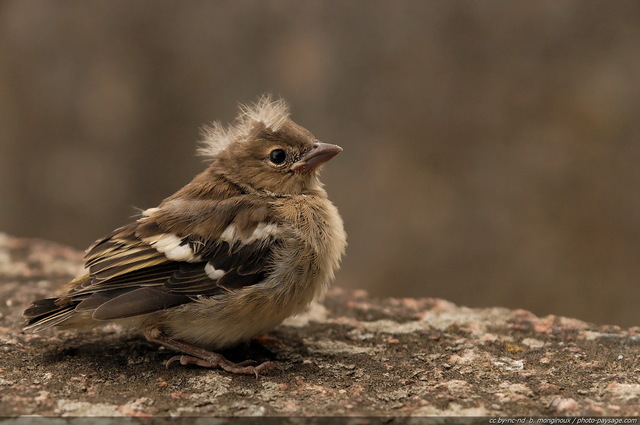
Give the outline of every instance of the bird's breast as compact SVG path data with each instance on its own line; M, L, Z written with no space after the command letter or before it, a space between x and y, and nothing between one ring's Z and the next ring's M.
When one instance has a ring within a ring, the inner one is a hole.
M300 196L284 199L275 205L277 215L290 228L290 242L284 246L281 256L295 259L297 268L302 271L306 265L306 273L300 277L300 285L310 284L315 286L314 291L323 290L329 284L338 268L346 247L346 236L341 218L336 208L326 197L306 196Z

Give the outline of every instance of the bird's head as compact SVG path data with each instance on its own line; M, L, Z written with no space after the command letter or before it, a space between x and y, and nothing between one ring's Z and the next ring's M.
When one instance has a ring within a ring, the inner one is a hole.
M212 167L230 181L241 186L278 195L290 195L312 193L322 187L318 179L318 172L321 166L343 150L340 146L319 142L309 131L290 120L286 103L282 100L273 101L268 97L264 97L252 107L241 107L241 112L233 125L224 127L218 123L205 130L205 139L199 152L213 159Z

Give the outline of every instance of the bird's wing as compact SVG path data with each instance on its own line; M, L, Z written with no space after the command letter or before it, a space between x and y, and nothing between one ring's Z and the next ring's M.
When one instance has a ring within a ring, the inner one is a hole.
M215 296L262 282L270 269L269 261L272 249L281 242L281 228L270 214L269 209L249 199L240 199L221 201L209 201L205 204L191 206L191 210L179 212L170 206L146 210L138 221L118 229L108 236L97 241L86 253L85 262L88 274L74 281L68 293L55 303L64 307L70 312L93 311L92 318L100 320L109 320L145 314L193 301L199 296ZM47 306L46 302L25 312L30 325L45 319Z

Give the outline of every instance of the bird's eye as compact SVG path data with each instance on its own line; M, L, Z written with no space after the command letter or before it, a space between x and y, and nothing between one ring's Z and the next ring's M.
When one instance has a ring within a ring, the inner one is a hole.
M269 160L274 164L279 165L283 163L286 159L286 154L284 150L280 149L275 149L270 152L269 156Z

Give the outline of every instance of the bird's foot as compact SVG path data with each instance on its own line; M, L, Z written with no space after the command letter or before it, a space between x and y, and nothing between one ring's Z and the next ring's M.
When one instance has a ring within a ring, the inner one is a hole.
M219 354L180 340L171 338L166 335L156 328L150 327L143 330L148 340L162 344L166 346L185 353L186 354L174 356L165 363L167 368L173 363L178 362L183 365L194 365L207 368L213 368L222 369L228 372L238 374L255 374L256 378L264 371L274 369L284 370L278 363L267 361L255 366L255 361L247 360L242 362L236 363L230 361L223 356Z
M246 360L242 362L236 363L230 361L218 353L209 352L201 358L187 355L182 355L174 356L165 363L168 368L172 363L179 362L182 366L193 365L207 368L222 369L228 372L238 374L255 374L257 379L259 374L266 370L277 369L284 370L278 363L267 361L255 366L254 365L256 362L252 360Z

